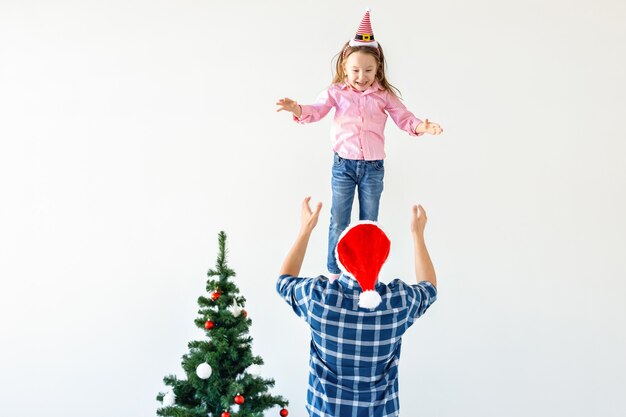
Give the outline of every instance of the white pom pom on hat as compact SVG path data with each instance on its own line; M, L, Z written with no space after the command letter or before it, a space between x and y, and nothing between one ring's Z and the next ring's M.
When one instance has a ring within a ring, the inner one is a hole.
M362 292L359 298L359 307L374 309L380 304L382 300L380 295L374 290L367 290Z
M390 240L376 222L368 221L361 221L344 230L339 239L335 250L337 262L346 275L351 276L358 282L363 292L359 295L359 307L374 309L383 301L375 288L379 273L389 254L390 248Z

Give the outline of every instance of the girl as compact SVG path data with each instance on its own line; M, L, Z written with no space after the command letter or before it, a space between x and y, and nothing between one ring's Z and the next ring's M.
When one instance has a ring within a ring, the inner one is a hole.
M380 199L383 189L384 165L384 129L388 114L398 127L413 136L419 136L425 133L436 135L441 134L443 130L438 124L418 119L403 105L398 96L400 92L388 82L385 75L385 61L382 48L374 39L368 9L363 17L354 39L346 42L338 56L335 75L332 84L310 105L301 105L289 98L278 99L278 111L290 111L297 123L304 124L318 121L327 115L331 108L336 108L331 130L332 145L334 152L334 162L332 170L332 201L329 231L327 265L331 280L337 278L340 273L335 256L335 248L341 234L350 222L355 191L358 187L359 219L377 221Z

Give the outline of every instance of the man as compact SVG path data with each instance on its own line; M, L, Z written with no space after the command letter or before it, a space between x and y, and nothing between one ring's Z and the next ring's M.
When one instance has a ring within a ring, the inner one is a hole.
M384 417L399 416L398 369L402 335L428 308L437 299L436 276L424 239L424 230L427 219L423 206L412 206L411 232L413 237L415 273L417 284L409 285L398 279L386 284L378 282L378 273L389 252L389 240L375 223L358 224L346 230L337 244L337 256L345 271L338 280L331 282L325 277L298 278L311 234L317 223L322 204L318 203L312 212L308 197L302 202L300 231L296 240L283 262L276 289L298 316L304 318L311 328L311 351L307 409L311 417ZM376 300L364 302L363 293L374 293ZM366 284L367 277L373 277L373 282Z

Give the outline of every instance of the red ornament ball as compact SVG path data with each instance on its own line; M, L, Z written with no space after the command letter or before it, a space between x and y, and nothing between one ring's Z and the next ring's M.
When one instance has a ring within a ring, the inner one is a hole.
M247 318L248 314L246 310L244 310L246 309L242 310L243 317L246 318Z
M232 415L227 411L225 411L221 413L221 417L229 417Z
M215 291L211 294L211 298L214 302L215 301L220 297L221 293L220 291Z
M213 321L209 320L207 320L205 324L205 329L209 330L213 328L215 325L215 323Z
M287 409L285 408L284 408L280 410L280 416L283 417L287 417L288 415L289 414Z
M243 396L238 394L234 398L234 402L239 405L243 404L245 400Z

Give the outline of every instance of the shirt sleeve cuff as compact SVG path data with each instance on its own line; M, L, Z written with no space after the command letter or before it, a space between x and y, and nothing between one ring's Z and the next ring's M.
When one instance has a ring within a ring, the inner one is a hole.
M308 123L312 113L310 109L310 106L306 105L299 105L301 110L301 114L298 118L294 113L293 118L293 119L296 123L303 124Z
M411 129L409 133L412 136L421 136L425 134L423 132L419 133L416 133L415 130L420 123L422 123L422 120L416 118L410 123L410 127Z
M429 292L430 295L436 299L437 293L437 288L429 281L423 280L425 281L420 281L417 285L422 287Z

